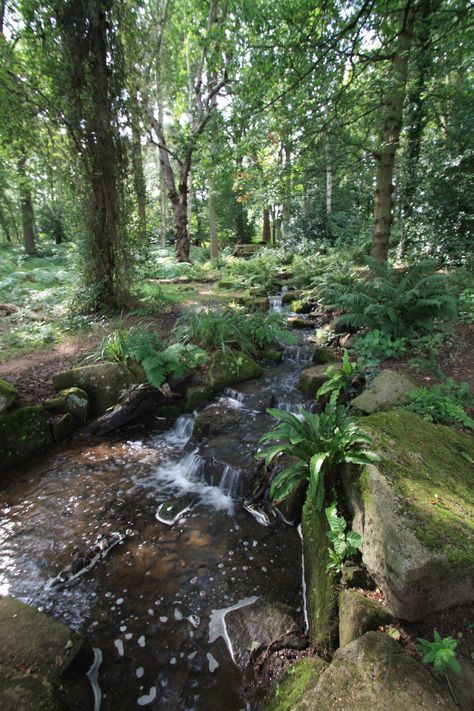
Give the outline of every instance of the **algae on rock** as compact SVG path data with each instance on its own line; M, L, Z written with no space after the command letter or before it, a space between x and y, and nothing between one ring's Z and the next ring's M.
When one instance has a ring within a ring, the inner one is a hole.
M327 535L329 528L324 509L318 513L308 496L303 508L302 523L304 570L306 589L306 605L309 627L309 634L311 642L318 650L328 655L337 647L338 631L337 606L338 594L338 588L333 571L326 569L330 561Z
M18 392L14 386L4 380L0 379L0 413L6 410L14 403L18 396Z
M42 406L26 406L0 414L0 471L23 461L33 454L43 450L53 443L51 428L46 411Z
M474 550L474 439L449 427L428 423L413 413L402 410L377 413L360 421L373 440L373 448L380 454L380 461L361 470L348 472L344 480L348 502L354 516L353 529L364 536L363 560L383 590L394 613L403 619L414 620L436 611L474 600Z

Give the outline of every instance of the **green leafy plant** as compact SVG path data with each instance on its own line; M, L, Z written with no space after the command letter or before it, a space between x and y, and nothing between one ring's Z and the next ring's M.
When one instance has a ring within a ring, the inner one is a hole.
M400 337L396 338L387 334L379 329L374 329L355 338L354 348L362 364L367 368L375 367L384 361L389 358L399 359L408 351L408 339L404 337Z
M347 523L344 517L337 514L337 506L334 501L330 506L325 509L326 516L330 529L327 535L332 544L332 548L329 548L330 563L326 566L328 571L334 569L337 574L341 572L343 563L346 558L355 554L363 546L363 537L359 534L353 531L346 532L347 527Z
M207 354L197 346L178 343L173 344L163 349L163 345L159 337L148 329L120 329L113 332L104 338L100 346L89 358L95 360L108 360L121 363L132 368L131 361L137 362L143 369L149 383L158 389L169 376L179 378L190 370L195 368L206 360Z
M443 673L452 668L456 673L461 673L461 668L456 657L456 649L458 642L449 636L442 638L438 632L434 629L434 640L431 642L418 637L417 651L423 655L421 662L425 664L433 664L435 671Z
M395 269L372 261L370 273L344 289L330 285L323 289L323 297L327 305L335 309L342 309L343 313L335 321L348 327L378 329L384 333L395 338L405 337L415 332L431 332L435 320L452 319L456 318L456 302L454 296L447 290L447 275L433 272L433 264L429 262L421 262L404 270Z
M465 288L460 294L458 298L458 308L459 320L463 323L474 323L474 288Z
M459 426L469 429L474 431L474 420L466 413L465 408L473 408L474 400L470 394L469 385L465 382L457 384L450 378L444 382L430 387L422 386L408 392L411 402L404 407L419 415L425 420Z
M290 343L295 341L294 334L287 330L285 321L282 315L277 313L249 312L240 307L209 307L200 309L194 308L186 310L178 320L174 332L175 338L185 343L193 342L211 351L218 350L228 352L234 349L253 355L263 348L276 341Z
M330 365L325 372L328 378L318 390L316 394L316 399L328 394L330 394L330 402L337 402L341 392L345 392L349 389L358 370L357 364L350 362L347 350L344 350L342 366Z
M300 417L288 412L269 408L267 412L281 422L274 429L261 437L260 443L271 441L276 442L265 450L257 452L256 457L263 459L268 467L278 455L283 454L296 458L296 461L283 468L273 479L270 490L270 497L277 501L284 499L301 480L309 479L309 494L317 510L321 510L324 498L324 477L335 465L345 462L363 465L376 460L376 455L368 449L372 439L363 432L355 419L348 416L344 407L329 403L321 414L311 414L302 407Z

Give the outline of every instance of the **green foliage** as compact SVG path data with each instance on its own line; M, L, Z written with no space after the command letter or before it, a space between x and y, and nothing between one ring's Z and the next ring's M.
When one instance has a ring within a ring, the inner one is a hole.
M378 329L392 338L406 337L413 333L431 331L435 320L446 319L454 319L456 315L455 299L446 289L446 275L433 272L433 265L429 262L421 262L402 271L372 262L370 274L342 291L339 287L327 286L323 291L323 298L330 307L343 310L344 314L336 319L337 322L348 327Z
M332 548L329 548L330 562L327 567L327 571L334 569L337 574L341 572L343 563L346 558L355 554L363 545L363 537L359 534L352 531L346 532L347 523L344 517L337 515L337 505L334 501L330 506L325 509L326 517L331 530L326 534L332 544Z
M456 649L458 642L449 636L442 638L438 632L434 629L434 640L431 642L418 637L417 651L423 655L421 662L425 664L433 664L435 671L442 673L451 669L458 673L461 673L461 668L456 657Z
M372 439L363 432L355 419L348 416L344 407L329 403L321 414L311 414L302 407L300 416L275 409L267 409L268 413L281 422L275 429L263 435L259 442L275 441L268 449L257 452L256 457L264 460L266 466L270 465L277 455L283 454L296 458L297 461L285 467L274 477L270 490L271 499L279 501L285 498L301 480L309 479L309 493L317 510L321 510L324 498L324 477L335 465L343 463L366 464L376 460L376 455L368 449Z
M373 329L359 336L355 339L354 348L364 366L368 368L375 367L387 359L392 358L396 359L400 358L407 352L408 346L408 339L402 336L396 337L387 334L379 329Z
M459 321L470 324L474 322L474 288L467 288L462 291L459 296L458 301L458 313Z
M207 359L205 352L193 345L186 345L179 343L173 344L164 349L158 336L149 330L132 328L128 330L122 329L113 332L104 338L100 346L89 358L96 360L109 360L129 365L131 359L140 364L146 375L148 381L154 388L159 388L169 376L179 378L185 375L188 371L197 367Z
M281 264L282 256L273 250L265 249L261 249L257 254L250 259L240 259L235 257L231 257L225 260L221 276L224 279L232 279L238 282L239 288L245 288L255 286L261 287L267 289L271 289L274 283L275 272Z
M330 402L337 402L340 394L348 391L358 370L358 364L350 362L347 350L344 350L342 366L330 365L325 372L328 378L318 390L316 396L317 401L321 397L330 393Z
M218 350L225 352L235 349L250 354L255 355L258 351L276 341L288 343L294 342L294 335L286 329L284 319L279 313L248 312L240 307L210 307L204 308L192 308L185 310L178 320L173 333L177 339L186 343L193 342L211 351Z
M457 385L450 377L446 382L429 387L423 386L410 391L408 395L412 401L405 408L421 416L425 420L463 427L474 431L474 420L465 412L465 408L470 408L474 407L474 400L469 393L469 385L464 382Z

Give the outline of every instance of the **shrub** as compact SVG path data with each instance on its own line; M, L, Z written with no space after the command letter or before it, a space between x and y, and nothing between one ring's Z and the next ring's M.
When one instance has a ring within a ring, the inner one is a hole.
M417 651L423 655L422 659L422 663L427 664L433 664L435 671L442 673L447 671L450 668L456 672L461 674L461 668L456 658L456 654L455 650L459 642L449 636L442 638L438 632L434 629L434 641L431 642L424 639L418 638Z
M358 366L354 363L350 363L347 350L344 351L342 366L331 365L327 368L326 373L329 377L318 390L316 394L316 400L330 392L330 402L337 402L340 394L348 391L358 370Z
M454 297L447 289L447 275L432 272L433 265L429 262L422 262L405 270L398 270L372 262L372 270L368 277L358 280L351 286L341 292L340 287L327 286L323 291L323 297L331 308L342 309L344 313L335 321L347 327L378 329L385 334L394 338L405 337L413 333L431 331L435 320L442 319L454 319L456 315L456 305Z
M268 467L279 454L284 454L294 457L297 461L283 468L273 479L270 490L270 498L279 501L285 498L301 480L309 479L309 494L317 510L321 510L324 498L324 476L337 464L348 462L358 464L366 464L376 459L376 455L366 448L371 442L370 437L362 431L355 419L348 416L344 407L329 403L321 414L311 414L302 407L300 416L275 409L268 409L267 413L281 421L275 429L263 435L259 442L276 442L265 450L257 452L256 457L262 459Z
M340 573L345 559L355 554L360 549L363 544L363 537L359 534L352 531L346 532L347 523L344 517L337 515L337 506L334 501L325 511L330 530L327 535L332 544L332 548L329 548L330 563L326 566L328 571L334 569L336 573Z
M384 361L389 358L399 359L407 352L409 343L407 338L403 337L396 338L383 332L379 329L374 329L364 334L360 335L355 339L354 348L364 366L368 368L375 367Z

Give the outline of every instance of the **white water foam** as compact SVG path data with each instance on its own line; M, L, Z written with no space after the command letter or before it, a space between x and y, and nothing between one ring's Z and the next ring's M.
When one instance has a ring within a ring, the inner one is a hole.
M252 604L258 599L258 596L252 596L241 600L231 606L211 611L209 626L209 643L213 643L218 637L223 637L228 649L233 662L235 662L234 652L231 641L228 635L225 619L226 615L230 612Z
M87 673L88 678L92 688L94 699L94 711L100 711L102 696L101 689L99 683L99 669L103 660L103 655L101 649L97 648L93 648L94 656L94 661Z
M307 606L306 588L305 571L304 553L303 544L303 537L301 524L299 524L297 528L298 533L300 537L302 544L302 554L301 552L302 560L302 585L303 607L303 612L305 627L305 634L309 633L309 624Z

